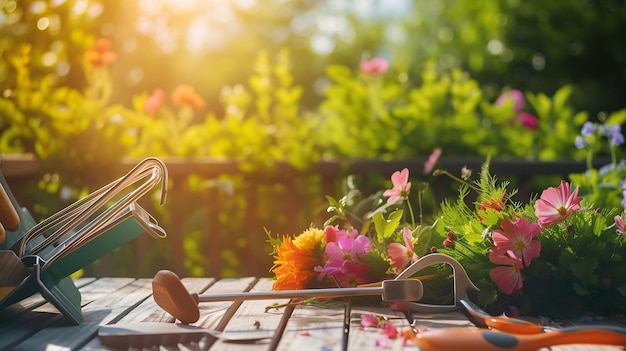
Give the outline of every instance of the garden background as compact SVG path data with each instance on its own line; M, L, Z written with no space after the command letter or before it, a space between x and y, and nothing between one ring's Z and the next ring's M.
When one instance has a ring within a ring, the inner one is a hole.
M170 169L172 191L165 207L157 206L158 193L144 204L170 235L165 240L139 238L88 270L93 275L152 276L156 270L174 267L182 275L240 276L269 274L272 263L266 231L276 234L295 234L327 218L325 195L340 196L348 174L359 173L355 180L365 192L386 188L390 173L407 164L418 178L425 160L437 147L443 152L439 165L454 173L467 164L477 165L488 157L515 182L526 181L527 192L557 184L568 168L559 168L559 162L583 170L586 153L573 145L585 120L623 124L626 118L626 3L616 0L554 2L509 0L449 1L338 1L276 0L94 1L85 0L1 1L0 23L0 155L34 154L38 169L19 181L21 200L38 221L124 174L139 160L150 155L162 158ZM424 205L429 214L437 213L437 201L456 192L428 174L422 178L432 186ZM518 112L511 103L495 103L500 95L511 90L523 91L526 104ZM361 68L361 63L381 57L389 66L378 72ZM535 117L535 128L520 122L521 111Z

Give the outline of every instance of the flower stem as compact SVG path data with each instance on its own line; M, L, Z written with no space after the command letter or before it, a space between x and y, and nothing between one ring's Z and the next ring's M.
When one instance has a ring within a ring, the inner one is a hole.
M480 192L480 189L472 184L472 183L466 181L458 177L453 175L446 170L437 169L433 174L436 175L446 175L452 179L460 183L468 185L469 187L475 191Z
M611 146L610 149L611 153L611 157L612 163L614 167L614 170L617 166L616 155L615 147Z
M422 190L418 191L418 203L419 219L419 223L422 224L423 224L423 217L422 200Z
M412 226L415 227L415 218L414 213L410 202L407 198L406 202L410 213L411 218Z

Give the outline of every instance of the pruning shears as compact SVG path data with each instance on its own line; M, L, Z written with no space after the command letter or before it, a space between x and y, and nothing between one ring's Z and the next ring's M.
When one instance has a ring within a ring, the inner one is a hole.
M626 345L626 328L606 325L593 327L585 326L575 326L532 334L516 334L489 329L475 328L445 328L418 330L413 340L423 351L499 351L504 350L529 351L557 345L578 344L613 345L620 346Z
M621 346L626 345L626 328L615 326L575 326L547 331L540 325L520 319L504 316L491 316L467 299L460 299L461 310L477 328L414 329L415 334L414 341L423 351L495 351L516 349L516 351L535 350L551 346L573 344L617 345Z

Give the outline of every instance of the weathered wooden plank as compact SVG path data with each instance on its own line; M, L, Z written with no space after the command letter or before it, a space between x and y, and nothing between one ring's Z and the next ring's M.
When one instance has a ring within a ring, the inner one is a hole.
M19 315L25 313L34 309L48 302L46 300L41 294L37 293L33 295L11 305L0 311L0 326L6 322L10 323L10 319L14 318ZM82 278L73 281L76 287L80 288L86 285L95 281L95 278Z
M344 307L335 307L321 308L314 306L298 306L292 314L282 338L277 348L278 351L285 350L342 350Z
M228 323L233 315L240 305L240 302L233 302L226 301L224 302L199 303L200 319L194 325L206 328L216 329L222 331ZM257 280L255 277L236 278L220 279L216 284L212 285L205 293L212 294L235 292L242 292L249 291Z
M266 313L266 307L288 302L288 299L278 299L274 300L251 300L243 301L223 330L229 332L258 332L264 335L272 335L279 326L282 317L283 309L269 309ZM210 350L218 350L222 351L235 350L267 350L272 341L268 339L252 343L236 343L219 340L215 341ZM260 279L250 291L270 291L274 281L267 279Z
M446 312L442 313L413 313L412 318L414 319L416 328L435 328L458 327L468 327L474 325L460 312Z
M20 314L10 320L10 323L3 323L0 329L0 349L8 349L17 348L19 344L28 339L38 343L31 344L30 350L36 350L45 347L47 343L46 339L33 338L37 332L56 327L72 327L67 320L58 312L54 306L49 303L44 303L28 313ZM118 278L114 279L102 279L87 285L80 289L83 306L88 305L96 299L119 290L133 281L131 278Z
M253 278L225 279L215 282L214 278L183 278L182 281L188 291L198 293L218 293L244 291L249 289L250 285L257 279ZM158 306L152 298L148 298L138 306L115 323L128 323L157 322L170 323L174 322L174 318ZM229 313L229 308L234 304L231 302L217 302L215 303L202 303L199 305L200 311L200 320L193 325L209 328L218 329L221 322L225 324L234 311ZM90 351L101 350L108 350L108 348L102 345L98 339L94 338L86 345L81 349ZM185 343L173 346L161 346L160 349L175 350L191 350L199 348L196 344ZM148 347L145 349L152 349Z
M96 337L98 326L119 319L148 297L151 293L151 280L147 279L134 280L130 278L105 278L98 281L89 289L85 293L86 299L94 299L83 307L84 322L77 326L57 325L41 330L15 348L17 350L35 350L46 343L55 345L55 348L71 350L76 349ZM121 288L110 291L108 287L118 282L124 284Z
M158 306L152 297L146 299L129 313L121 318L117 323L153 322L159 322L170 323L174 322L174 317L173 317ZM190 293L197 293L205 290L216 281L212 278L184 278L182 281L184 285ZM152 296L151 285L149 295Z
M351 328L349 342L349 350L360 350L377 348L378 347L391 350L402 350L411 345L402 336L403 332L412 328L403 313L392 309L388 306L375 306L377 307L361 306L353 309L351 317ZM371 327L363 327L361 323L361 319L364 314L372 315L378 317L386 323L391 325L396 329L399 334L394 337L390 337L384 334L381 328Z

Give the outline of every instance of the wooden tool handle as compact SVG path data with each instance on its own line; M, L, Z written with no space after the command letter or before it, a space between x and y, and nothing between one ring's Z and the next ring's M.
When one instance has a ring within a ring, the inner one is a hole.
M198 294L190 294L175 273L167 270L162 270L157 272L152 282L153 297L156 303L164 310L169 313L184 324L188 324L196 322L199 318L198 298Z
M16 210L13 206L3 186L0 185L0 222L6 230L15 231L19 228L20 222L19 216ZM0 240L0 243L4 241L5 240Z

